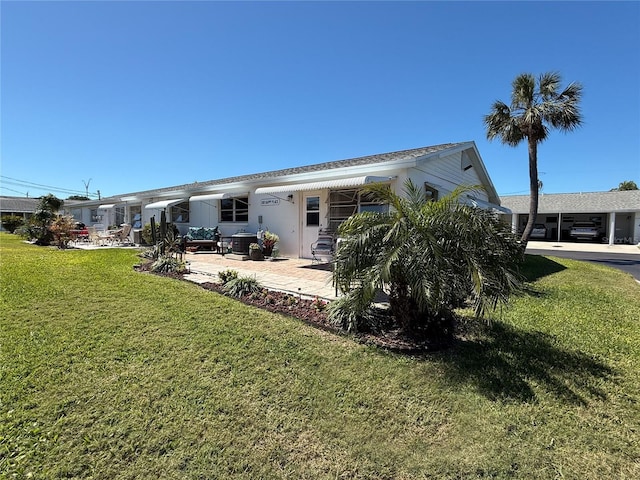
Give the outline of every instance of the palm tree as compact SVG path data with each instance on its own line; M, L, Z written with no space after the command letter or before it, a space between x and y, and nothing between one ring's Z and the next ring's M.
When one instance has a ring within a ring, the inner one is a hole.
M353 215L339 227L340 244L335 256L334 269L334 284L345 294L332 304L330 314L333 321L344 328L355 330L366 328L377 293L381 291L388 293L390 308L394 318L405 332L414 335L418 333L430 336L451 335L452 311L468 299L472 299L478 316L499 303L506 302L511 294L518 290L520 285L515 269L522 256L521 246L507 224L500 221L494 213L460 202L473 189L462 187L436 201L429 201L422 189L407 180L402 197L387 186L374 184L366 187L365 192L379 202L389 204L389 213L364 212Z
M583 87L578 83L571 83L564 90L560 90L561 76L557 73L544 73L536 80L532 74L522 74L516 77L512 83L511 106L499 101L493 103L490 114L483 117L488 140L499 137L503 144L515 147L526 139L528 145L530 188L530 198L529 217L522 236L522 242L527 243L537 217L539 192L537 157L538 144L544 141L548 136L550 127L565 132L573 131L581 125L582 118L579 106Z
M635 182L631 180L632 181L624 181L620 183L618 187L611 190L612 191L621 191L638 190L638 186Z

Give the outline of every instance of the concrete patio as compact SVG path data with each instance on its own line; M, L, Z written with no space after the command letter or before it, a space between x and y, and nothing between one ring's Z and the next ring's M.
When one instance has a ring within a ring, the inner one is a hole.
M224 256L213 253L186 253L185 259L191 272L184 278L197 283L218 282L218 272L230 269L237 271L240 276L246 276L255 277L262 285L271 289L313 298L316 297L328 300L336 299L335 290L332 284L332 276L329 263L316 264L308 259L297 259L281 258L270 261L243 261L235 259L231 256Z

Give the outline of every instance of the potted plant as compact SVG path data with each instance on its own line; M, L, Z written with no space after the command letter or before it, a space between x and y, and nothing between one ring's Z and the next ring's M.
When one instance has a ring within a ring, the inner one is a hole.
M257 261L264 260L263 252L262 251L260 247L257 243L251 243L249 246L249 257L253 260Z
M262 238L262 252L264 256L271 256L273 249L275 245L279 240L279 236L276 234L269 231L265 231Z

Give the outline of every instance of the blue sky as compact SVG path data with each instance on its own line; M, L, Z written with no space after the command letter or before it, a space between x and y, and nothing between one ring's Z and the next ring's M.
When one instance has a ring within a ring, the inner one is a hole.
M487 141L482 120L496 98L509 103L512 78L523 72L559 71L565 82L578 81L584 85L583 128L567 135L555 131L539 149L539 167L544 193L610 190L626 179L640 183L640 2L145 2L24 2L3 0L1 4L1 195L39 195L51 192L62 198L87 188L104 196L451 142L475 140L499 195L528 193L527 146L514 148Z

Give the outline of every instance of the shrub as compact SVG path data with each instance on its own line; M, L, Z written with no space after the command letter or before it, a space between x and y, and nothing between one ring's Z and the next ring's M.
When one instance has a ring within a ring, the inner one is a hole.
M364 212L354 214L339 226L339 233L342 240L335 256L333 280L346 299L334 306L346 310L342 314L332 313L337 322L346 325L348 329L360 328L379 291L388 292L390 308L399 325L406 333L429 334L436 337L449 335L452 311L467 302L472 304L478 318L508 301L510 296L519 292L522 285L517 269L523 258L524 248L511 232L510 225L504 223L492 212L477 208L464 202L474 190L470 187L462 187L436 201L429 201L421 188L408 180L405 184L405 196L397 195L385 185L372 184L364 189L376 200L394 207L386 213Z
M224 289L226 293L234 297L238 298L255 293L260 292L263 288L259 281L254 277L238 277L230 280L224 284Z
M14 234L17 228L25 224L23 218L15 215L6 215L1 218L2 227L10 233Z
M55 240L55 242L58 248L66 248L71 238L71 232L75 227L75 219L71 216L58 215L52 222L49 228Z
M231 269L228 269L218 272L218 277L222 285L226 284L230 281L238 278L238 272L235 270Z
M151 266L151 271L157 273L183 273L186 269L185 263L171 256L160 256Z

